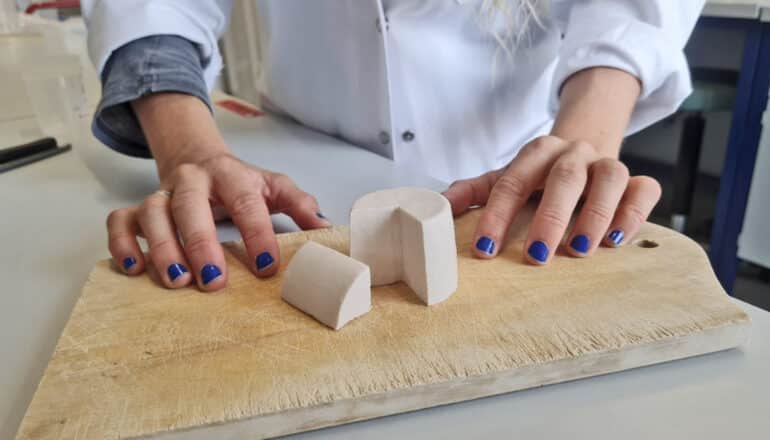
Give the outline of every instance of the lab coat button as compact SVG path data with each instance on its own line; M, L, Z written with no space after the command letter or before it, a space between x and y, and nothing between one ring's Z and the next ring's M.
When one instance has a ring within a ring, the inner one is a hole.
M376 22L376 26L379 33L383 33L383 28L381 19L377 17ZM387 16L385 16L385 31L389 30L389 21Z
M379 139L382 144L388 144L390 141L390 135L385 131L381 131L379 134Z
M415 136L413 132L408 130L402 133L402 137L403 141L407 142L411 142L414 138Z

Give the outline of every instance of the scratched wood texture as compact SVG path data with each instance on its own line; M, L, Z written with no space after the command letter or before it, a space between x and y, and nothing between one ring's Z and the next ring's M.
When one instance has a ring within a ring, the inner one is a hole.
M216 438L255 438L285 434L626 369L734 347L747 340L750 318L720 289L703 251L692 241L672 231L647 223L636 240L653 240L659 247L649 248L632 243L620 249L601 249L590 260L558 255L548 267L526 266L521 258L526 216L514 226L503 254L491 262L471 258L469 247L478 212L469 213L456 222L459 257L459 289L448 301L432 307L423 306L403 283L374 289L372 311L338 331L330 330L280 299L281 274L269 280L258 280L245 269L243 249L237 243L226 246L230 285L219 294L204 294L191 289L172 292L156 286L149 276L129 278L117 273L106 260L98 263L90 275L18 431L19 439ZM309 238L344 252L348 249L347 228L338 228L280 235L282 269L301 244Z

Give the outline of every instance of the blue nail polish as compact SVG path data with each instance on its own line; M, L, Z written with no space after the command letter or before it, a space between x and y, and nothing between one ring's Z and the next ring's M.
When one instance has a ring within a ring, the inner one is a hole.
M204 284L207 284L219 277L222 273L219 267L215 265L211 264L206 264L201 270L201 276Z
M492 255L494 251L495 247L495 242L490 238L485 236L481 236L478 240L475 245L477 249L487 254Z
M316 216L321 219L326 220L327 218L320 212L316 212Z
M549 253L548 246L544 242L540 241L534 241L530 246L528 250L528 254L534 259L539 262L545 263L548 257Z
M136 262L135 258L131 257L125 257L122 262L124 270L128 271L132 267L136 264Z
M590 239L585 235L577 235L571 240L570 246L576 251L583 254L587 253L590 247Z
M273 256L268 252L263 252L256 257L256 265L258 271L264 270L268 268L273 265L274 261Z
M612 243L616 245L620 245L622 242L624 238L624 234L622 230L617 229L612 231L611 231L608 236L608 237Z
M169 277L172 282L182 275L188 272L187 268L183 264L175 263L168 266L167 271Z

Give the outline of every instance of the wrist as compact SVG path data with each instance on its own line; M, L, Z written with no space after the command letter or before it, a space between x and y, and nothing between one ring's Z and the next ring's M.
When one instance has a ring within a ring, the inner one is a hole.
M161 180L179 166L186 163L200 163L219 156L233 155L225 143L207 106L197 97L180 93L156 93L132 102L132 107L139 121L153 155Z
M618 158L620 147L641 89L638 79L625 71L604 67L596 67L577 72L565 81L560 94L560 109L553 127L551 134L568 141L585 141L593 145L602 156Z

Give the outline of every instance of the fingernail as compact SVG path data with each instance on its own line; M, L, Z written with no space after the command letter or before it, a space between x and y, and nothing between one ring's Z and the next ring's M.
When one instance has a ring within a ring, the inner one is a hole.
M540 241L534 241L530 246L528 250L528 255L537 261L543 263L545 263L548 257L549 252L548 247L544 242Z
M256 261L257 271L261 271L266 269L273 265L274 261L272 255L268 252L263 252L256 257Z
M316 212L316 216L321 219L326 220L328 219L320 212Z
M608 233L608 237L612 243L616 245L616 246L621 244L622 243L624 238L624 234L622 230L616 229Z
M585 235L577 235L571 240L570 246L576 251L582 254L586 254L589 249L590 245L590 239Z
M475 245L477 249L489 255L493 254L495 247L495 242L490 238L485 236L481 236L478 240Z
M183 264L175 263L168 266L167 271L169 277L172 282L182 275L188 272L187 268Z
M201 276L204 284L207 284L219 277L222 273L219 267L212 264L208 264L203 266L201 270Z
M125 257L122 262L124 270L128 271L132 267L136 264L136 259L132 257Z

